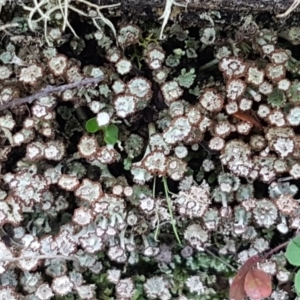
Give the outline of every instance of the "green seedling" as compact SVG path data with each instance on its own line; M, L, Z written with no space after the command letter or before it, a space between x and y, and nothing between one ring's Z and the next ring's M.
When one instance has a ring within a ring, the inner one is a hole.
M286 250L285 255L288 261L291 265L299 267L300 265L300 236L296 236L298 237L293 238L289 243ZM295 276L294 281L294 286L297 293L298 294L300 294L300 270L298 270Z
M85 126L86 130L90 133L95 133L99 131L103 131L104 135L104 140L107 145L113 145L118 142L118 138L119 130L117 126L113 124L108 124L110 125L100 127L97 122L96 119L97 118L92 118L87 121Z

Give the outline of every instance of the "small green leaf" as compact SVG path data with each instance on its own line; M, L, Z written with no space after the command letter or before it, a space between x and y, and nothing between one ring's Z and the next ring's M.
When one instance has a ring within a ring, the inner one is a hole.
M294 281L294 283L295 289L298 295L300 294L300 271L299 269L295 276Z
M287 93L288 93L289 101L294 104L299 104L300 100L299 96L300 94L299 90L300 86L300 82L297 80L293 82Z
M194 175L194 170L188 167L187 171L186 171L185 175L188 176Z
M124 164L123 162L124 166L124 169L128 171L130 170L132 163L132 159L128 157L124 159Z
M290 264L294 265L295 266L300 266L300 236L293 238L289 243L286 249L286 251L285 255ZM299 276L299 287L300 285L300 274Z
M217 174L213 173L209 175L208 179L208 183L211 184L215 182L216 178L216 175Z
M113 124L111 124L104 128L104 139L106 143L106 144L113 145L118 141L118 136L119 130L117 126Z
M267 100L269 104L273 107L274 107L278 108L283 106L284 105L286 101L286 97L284 92L283 91L276 88L277 89L274 89L272 93L268 96Z
M96 118L92 118L88 120L85 125L86 130L90 133L94 133L100 130L100 128L97 123Z

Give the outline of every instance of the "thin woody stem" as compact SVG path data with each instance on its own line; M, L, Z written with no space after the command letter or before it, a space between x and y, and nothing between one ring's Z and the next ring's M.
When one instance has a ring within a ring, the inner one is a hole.
M20 257L6 258L0 258L0 262L18 262L22 260L30 260L35 259L33 260L46 259L57 259L70 260L77 261L78 259L74 256L53 255L52 255L39 255L37 256L33 256L35 257L29 256Z
M225 260L218 256L213 253L213 252L206 248L204 248L204 251L208 253L210 255L216 259L220 261L234 271L237 272L238 270L225 261Z
M288 242L285 242L279 245L271 250L265 254L263 255L263 259L266 259L272 255L276 252L284 248L288 245L290 241L286 241Z
M47 86L39 92L35 94L26 97L14 99L7 103L0 105L0 111L2 111L6 109L11 108L15 106L20 105L27 103L32 103L33 101L46 96L53 93L57 93L62 92L68 89L76 88L81 87L85 85L98 83L103 80L104 76L99 76L101 77L91 78L86 78L80 81L67 84L59 86Z

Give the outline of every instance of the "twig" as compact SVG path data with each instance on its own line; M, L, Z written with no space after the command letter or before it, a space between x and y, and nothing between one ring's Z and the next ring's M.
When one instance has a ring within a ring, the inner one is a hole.
M80 81L72 83L59 86L47 86L39 92L35 94L26 97L14 99L7 103L0 105L0 111L2 111L5 109L11 108L17 105L21 105L25 103L32 103L33 101L46 96L52 93L55 93L62 92L68 89L76 88L89 84L94 84L99 82L103 80L104 76L98 76L100 77L92 78L86 78Z
M278 179L277 181L280 182L284 182L296 179L292 176L286 176L288 177L283 177Z
M287 247L288 243L289 245L290 240L288 241L287 241L270 250L270 251L266 253L261 257L264 259L266 259L272 255L276 252L286 247Z
M4 258L0 258L0 262L17 262L23 260L30 260L35 259L33 260L46 259L60 259L77 261L78 259L74 256L53 255L52 255L37 255L39 256L27 257L28 256L22 257Z

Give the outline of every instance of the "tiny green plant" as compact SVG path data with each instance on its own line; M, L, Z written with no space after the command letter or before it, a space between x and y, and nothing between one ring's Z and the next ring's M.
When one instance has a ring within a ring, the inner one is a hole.
M300 265L300 236L298 236L294 238L288 243L288 245L286 249L285 255L288 261L291 265L299 267ZM294 278L294 284L295 290L299 296L300 292L300 269L299 269L296 274Z
M103 131L104 135L104 140L107 145L113 145L117 143L118 141L119 130L117 126L113 124L110 124L106 126L100 127L97 122L96 118L92 118L87 121L85 126L86 130L90 133L95 133L99 131Z

